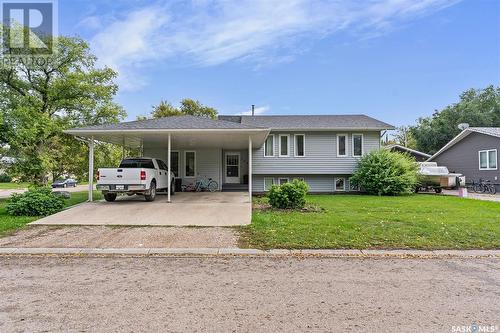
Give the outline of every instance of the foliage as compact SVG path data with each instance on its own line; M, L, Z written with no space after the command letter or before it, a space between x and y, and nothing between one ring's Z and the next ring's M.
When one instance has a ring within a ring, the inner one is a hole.
M273 185L270 190L268 195L270 204L273 208L286 209L302 209L305 205L305 198L308 191L308 185L303 181L298 180L297 178L292 181L281 185Z
M457 125L461 123L467 123L472 127L500 127L500 87L489 86L481 90L472 89L468 90L461 94L459 102L448 106L440 111L436 111L431 117L421 118L418 120L417 125L411 128L411 132L416 141L416 149L430 154L434 154L461 131Z
M418 183L418 166L414 159L410 155L390 151L383 149L382 150L374 151L362 157L354 174L351 178L351 182L361 188L368 193L380 195L398 195L413 192Z
M37 219L37 217L27 216L16 216L8 215L6 208L8 201L4 199L0 199L0 237L4 235L9 234L25 227L27 223L31 222ZM71 198L64 201L66 207L87 201L87 191L83 192L71 192ZM94 191L94 199L99 201L102 197L102 193L99 191Z
M299 211L288 210L254 209L251 224L240 228L240 246L252 248L287 248L324 249L341 248L364 249L368 248L397 249L407 248L414 249L500 249L500 224L498 220L500 213L500 205L495 202L467 199L450 196L440 196L421 194L394 197L359 195L307 195L307 203L324 209L318 212L312 212L305 214ZM253 198L257 202L266 201L268 198Z
M82 144L63 135L63 130L73 127L96 125L113 122L117 122L125 116L123 109L112 101L118 87L113 81L116 77L116 72L109 68L95 68L96 57L90 53L88 44L80 38L57 37L57 52L44 61L34 62L13 62L5 64L0 70L0 105L3 110L0 124L5 130L0 139L8 143L12 157L16 157L16 162L10 170L22 180L45 184L49 172L56 174L61 172L61 167L67 170L76 167L73 163L82 159L87 151L80 149Z
M172 116L185 115L190 115L215 119L217 116L217 110L211 107L206 106L202 104L199 101L186 98L180 102L180 107L175 107L170 103L166 101L161 101L157 106L153 106L153 110L151 114L152 118L159 118ZM139 120L148 119L145 117L138 117Z
M19 216L44 216L53 214L63 209L64 205L64 199L60 196L55 195L49 187L34 187L21 194L13 194L8 203L6 209L10 215Z
M0 176L0 183L10 183L12 181L12 177L7 174L3 173L1 173Z
M396 132L393 136L394 143L399 145L405 147L412 149L416 149L417 144L409 126L401 126L396 128Z

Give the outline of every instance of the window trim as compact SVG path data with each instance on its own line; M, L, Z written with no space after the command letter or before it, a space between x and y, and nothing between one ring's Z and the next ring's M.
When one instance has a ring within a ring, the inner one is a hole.
M275 178L273 177L264 177L263 180L263 188L265 192L269 191L269 189L266 189L266 180L271 179L272 181L271 187L273 185L275 185Z
M275 157L275 135L270 133L264 142L264 157ZM266 142L271 136L272 138L273 143L272 145L273 149L273 154L271 155L267 155L266 146Z
M288 180L285 182L288 183L290 182L290 179L286 177L278 177L278 183L280 186L284 184L281 184L281 180L286 180L284 179Z
M339 133L336 135L337 149L337 157L347 157L348 155L348 134L346 133ZM345 153L344 155L340 155L340 150L339 137L342 137L340 136L345 136Z
M364 137L363 133L353 133L352 136L352 156L355 157L362 157L364 154ZM355 150L354 147L354 137L359 135L360 137L361 135L361 155L354 155Z
M303 158L306 156L306 148L305 150L306 143L305 134L301 133L299 134L294 134L294 157ZM297 152L298 152L297 145L297 137L298 137L301 136L303 137L303 155L298 155Z
M337 192L346 192L346 177L334 177L334 191ZM344 182L343 189L337 189L337 186L336 181L339 179L343 179Z
M482 150L478 151L478 162L479 170L487 171L492 170L498 170L498 153L497 149L485 149L487 150ZM495 151L496 159L496 167L494 168L490 168L489 152L492 152L490 151ZM481 165L481 153L484 153L482 152L486 153L486 162L487 166L486 168L482 168Z
M187 150L185 151L184 152L184 178L196 178L197 170L196 163L197 165L196 151L191 150ZM194 175L192 176L187 176L186 172L187 160L187 153L194 153Z
M281 157L289 157L290 155L290 134L279 134L279 147L278 156ZM281 142L281 138L283 137L287 137L287 153L286 155L282 155L281 152L282 145Z

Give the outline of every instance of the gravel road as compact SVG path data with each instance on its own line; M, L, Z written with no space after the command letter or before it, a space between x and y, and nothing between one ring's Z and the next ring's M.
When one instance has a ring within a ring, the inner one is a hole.
M500 260L494 259L443 260L437 259L409 259L243 258L81 258L41 257L0 257L0 332L27 331L33 332L52 331L78 332L85 331L106 332L110 331L139 332L161 331L176 332L302 332L306 331L317 332L452 332L452 325L500 325Z

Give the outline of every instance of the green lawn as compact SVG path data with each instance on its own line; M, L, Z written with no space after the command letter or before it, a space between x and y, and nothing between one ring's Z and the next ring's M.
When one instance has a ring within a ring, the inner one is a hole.
M24 227L27 223L31 222L40 218L41 217L16 216L12 216L8 215L5 208L7 199L0 199L0 237L11 233ZM71 194L71 198L66 200L66 207L81 203L87 200L87 192L75 192ZM102 193L94 190L94 199L98 200L102 198Z
M0 190L3 189L20 189L27 188L31 185L28 183L19 183L11 182L9 183L0 183Z
M319 195L306 197L308 204L324 208L319 212L306 212L278 211L270 209L254 209L251 225L241 228L241 246L255 248L315 248L319 249L338 248L408 248L431 249L487 249L500 248L500 203L445 196L425 195L416 195L401 197L383 197L360 195ZM267 199L256 199L255 203L265 203Z

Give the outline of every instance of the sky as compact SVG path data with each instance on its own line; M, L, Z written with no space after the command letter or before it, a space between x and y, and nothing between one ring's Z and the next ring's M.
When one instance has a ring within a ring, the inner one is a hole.
M217 109L220 114L248 114L252 104L256 105L256 113L266 115L297 114L365 114L397 126L413 124L418 118L431 115L435 110L458 101L460 93L470 88L483 88L492 84L500 86L500 0L369 0L365 1L275 0L188 0L184 1L100 0L59 0L59 34L81 37L89 41L92 51L98 58L98 66L109 66L118 72L119 92L115 100L124 107L130 120L149 113L154 105L165 99L176 106L182 98L192 98Z

